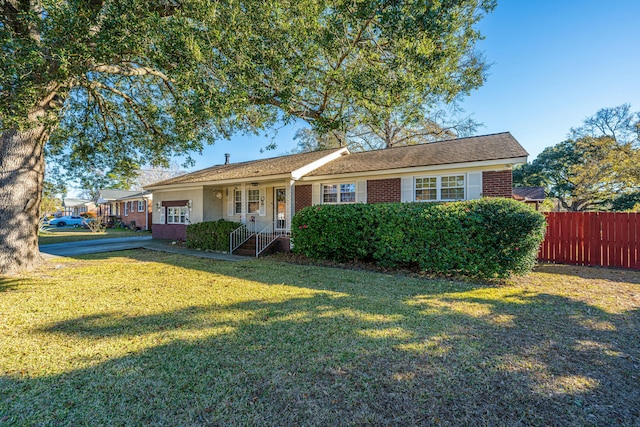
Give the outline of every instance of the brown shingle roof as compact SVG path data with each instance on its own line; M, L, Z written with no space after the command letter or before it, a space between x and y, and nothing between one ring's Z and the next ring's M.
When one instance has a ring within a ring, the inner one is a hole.
M440 165L525 157L529 155L509 132L457 139L417 145L353 153L339 158L311 172L308 176L319 176L374 171L415 167Z
M210 182L211 181L221 181L237 179L255 179L272 176L287 174L337 151L343 148L319 151L277 157L245 162L218 165L148 185L144 188L150 188L158 186L181 184Z

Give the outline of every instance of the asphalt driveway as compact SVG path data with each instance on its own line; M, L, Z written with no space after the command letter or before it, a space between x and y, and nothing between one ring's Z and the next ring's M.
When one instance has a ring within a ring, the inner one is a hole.
M71 256L94 253L118 251L141 248L152 242L151 236L141 236L139 237L129 237L89 240L40 245L40 253L57 256Z
M86 254L106 252L111 252L135 249L144 249L181 254L205 258L229 261L244 261L251 258L223 253L210 252L195 250L172 245L170 240L152 239L151 236L141 236L139 237L109 238L105 239L90 240L40 245L40 251L45 259L50 259L58 256L71 257Z

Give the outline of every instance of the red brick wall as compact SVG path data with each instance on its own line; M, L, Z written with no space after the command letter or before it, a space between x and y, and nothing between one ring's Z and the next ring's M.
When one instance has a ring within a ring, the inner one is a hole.
M125 202L120 202L120 218L123 223L128 226L133 221L135 221L136 227L140 227L143 230L147 230L151 224L151 215L150 217L151 204L146 201L142 203L147 205L144 212L138 212L138 201L134 199L133 204L134 211L131 210L131 201ZM128 215L125 216L125 203L128 203Z
M186 224L153 224L152 229L152 238L157 239L186 240Z
M295 211L296 213L305 207L312 206L312 185L301 185L299 186L295 186Z
M384 203L401 202L401 178L392 178L390 179L368 180L367 183L367 203Z
M482 185L483 191L482 193L484 197L501 197L512 198L512 170L505 170L503 171L484 171L483 174Z

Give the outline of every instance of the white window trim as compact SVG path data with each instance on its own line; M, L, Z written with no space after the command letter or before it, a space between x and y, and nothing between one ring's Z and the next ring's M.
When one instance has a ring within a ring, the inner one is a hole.
M188 207L184 206L173 206L171 207L167 207L166 218L166 224L186 224L188 215ZM184 221L180 221L180 218L184 218ZM175 221L176 216L178 219L178 221ZM173 214L169 213L173 211ZM177 211L177 216L176 214Z
M129 203L127 202L125 202L124 207L124 216L128 216L129 212Z
M466 173L452 173L454 174L433 175L429 175L413 176L413 200L419 202L450 202L467 200L467 186L468 178ZM454 176L462 176L464 181L462 187L447 187L450 188L462 188L463 192L463 198L459 199L441 199L442 191L442 178L447 177L452 177ZM427 179L430 178L436 178L436 199L426 200L417 200L416 195L417 190L416 185L416 181L419 179Z
M138 201L137 204L138 212L145 212L145 210L144 201Z
M358 187L356 182L339 182L337 183L324 183L320 185L320 203L329 205L332 204L353 204L357 202L358 194ZM352 185L354 189L354 200L352 201L344 202L340 200L341 190L341 185ZM336 196L337 202L326 202L324 199L325 191L324 193L325 186L333 186L337 186L337 191Z

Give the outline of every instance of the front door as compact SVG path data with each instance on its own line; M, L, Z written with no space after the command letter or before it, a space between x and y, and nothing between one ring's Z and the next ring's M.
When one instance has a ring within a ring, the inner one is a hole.
M286 188L274 188L274 201L275 199L274 208L275 228L281 230L285 230L287 226L286 221Z

